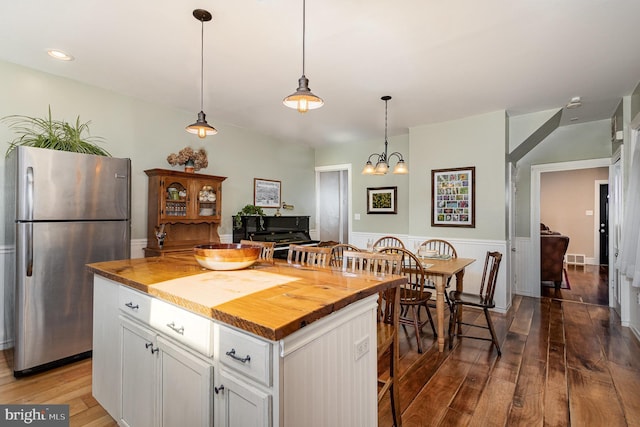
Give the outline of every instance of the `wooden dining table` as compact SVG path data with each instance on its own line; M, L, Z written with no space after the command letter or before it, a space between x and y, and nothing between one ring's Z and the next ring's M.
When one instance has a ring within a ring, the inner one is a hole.
M463 280L465 269L467 266L475 262L475 258L451 258L446 260L437 258L431 258L425 257L421 259L426 272L435 283L436 291L436 308L438 343L439 352L444 352L445 336L444 328L445 322L444 318L445 306L445 287L449 278L456 275L456 290L462 292L463 290ZM463 314L459 309L459 317Z

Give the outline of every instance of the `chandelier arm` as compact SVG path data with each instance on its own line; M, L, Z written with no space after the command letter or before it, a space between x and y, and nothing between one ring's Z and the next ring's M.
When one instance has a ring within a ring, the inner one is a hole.
M391 158L391 157L395 155L398 159L400 161L404 161L402 154L398 152L392 152L388 157L389 161Z
M383 156L382 154L375 153L371 153L373 154L369 155L367 162L370 162L372 157L374 156L378 156L378 163Z

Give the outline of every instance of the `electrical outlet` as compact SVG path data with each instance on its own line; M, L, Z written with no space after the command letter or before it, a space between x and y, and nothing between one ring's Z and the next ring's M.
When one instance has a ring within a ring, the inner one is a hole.
M354 343L355 355L355 360L359 360L361 358L367 353L369 352L369 336L365 336L359 340Z

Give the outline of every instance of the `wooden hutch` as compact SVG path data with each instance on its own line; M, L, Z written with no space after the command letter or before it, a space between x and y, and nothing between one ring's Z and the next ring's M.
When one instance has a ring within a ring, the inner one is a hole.
M221 222L222 202L221 186L226 177L216 176L159 169L144 170L149 177L148 194L147 239L147 246L144 250L146 257L157 256L163 256L169 254L191 254L195 245L206 244L220 241L218 230Z

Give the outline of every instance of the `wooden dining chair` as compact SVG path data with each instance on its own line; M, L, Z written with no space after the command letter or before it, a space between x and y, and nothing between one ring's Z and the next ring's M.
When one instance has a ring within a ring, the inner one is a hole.
M328 267L331 253L331 247L325 247L309 246L290 244L288 249L287 260L288 264L297 264L315 267Z
M397 329L399 320L399 299L394 298L396 290L390 289L380 293L379 300L377 322L377 359L379 364L388 353L389 372L387 377L383 379L378 374L378 403L382 400L387 391L389 391L392 415L394 426L402 427L399 393L399 346ZM401 274L402 254L387 254L345 250L342 259L342 270L349 272L367 272L375 274Z
M424 241L420 245L418 250L419 254L426 250L434 250L441 255L448 255L452 258L457 258L457 251L451 243L445 240L437 239L432 239ZM451 311L452 306L447 291L445 291L445 302ZM429 279L426 286L431 289L436 289L435 283ZM445 284L447 290L450 286L452 276L450 276ZM431 303L430 306L435 308L435 303Z
M487 251L479 292L478 294L460 292L452 290L449 294L453 309L450 311L449 328L449 350L453 345L453 340L454 336L471 338L482 340L491 341L495 347L499 356L501 356L501 352L500 348L489 312L489 308L495 308L494 295L502 253ZM482 309L484 313L487 326L473 324L462 322L458 315L458 311L460 306L469 306ZM461 325L463 325L490 330L491 338L460 334Z
M250 245L257 246L261 247L261 252L258 261L265 262L274 263L275 242L256 241L248 240L240 240L240 245Z
M396 247L405 248L405 247L402 241L396 237L392 236L385 236L380 238L373 243L373 249L378 250L387 247Z
M393 253L402 255L401 266L401 274L407 277L408 284L400 288L400 303L401 309L399 319L400 324L409 325L414 327L416 336L418 350L419 354L423 352L422 342L419 334L426 323L430 323L434 337L436 338L437 334L434 322L429 307L428 303L431 298L432 294L426 287L427 278L427 274L420 260L410 251L404 248L396 247L387 247L380 249L380 253ZM421 306L426 309L427 319L423 321L420 318Z
M336 267L342 267L342 260L343 252L347 250L350 251L361 251L358 247L348 244L337 244L331 247L330 265Z

